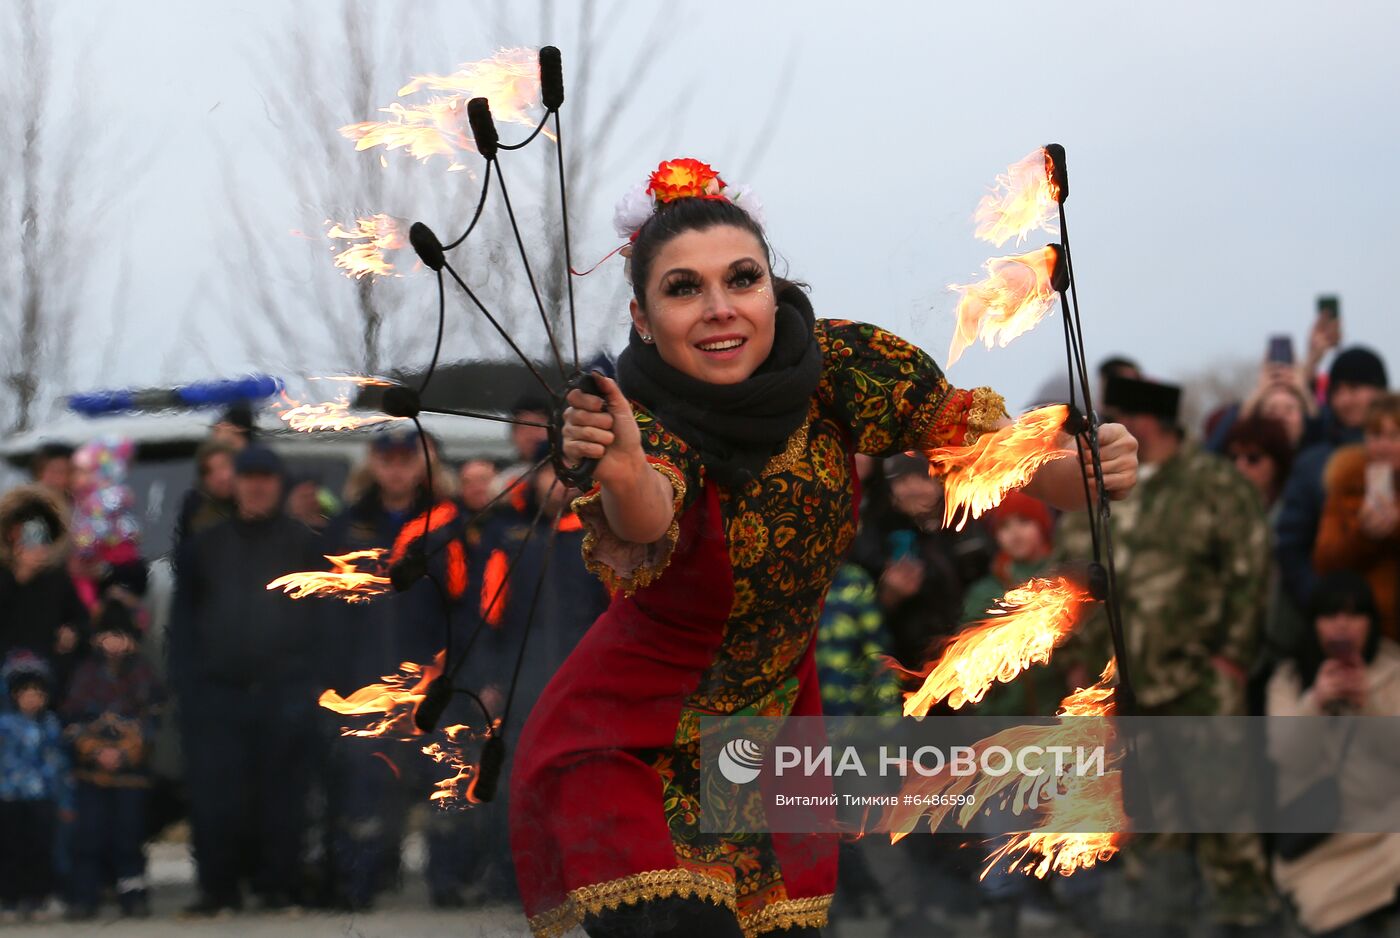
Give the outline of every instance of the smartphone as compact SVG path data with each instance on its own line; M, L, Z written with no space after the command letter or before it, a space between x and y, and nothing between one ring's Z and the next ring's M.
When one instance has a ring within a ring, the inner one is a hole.
M1270 364L1292 365L1295 361L1293 344L1291 336L1285 335L1274 335L1269 338L1266 355L1266 362Z
M916 551L916 536L913 530L899 530L890 533L887 538L887 544L890 562L897 562L915 557Z
M1366 468L1364 502L1371 504L1382 504L1395 501L1394 470L1388 463L1369 463Z
M1348 664L1356 664L1360 662L1360 651L1352 642L1343 640L1333 640L1325 643L1323 649L1326 656Z
M41 547L50 545L53 540L48 526L42 519L32 518L22 525L20 535L20 544L25 547Z
M1339 297L1332 295L1324 295L1317 298L1317 312L1319 317L1330 319L1336 321L1339 317Z

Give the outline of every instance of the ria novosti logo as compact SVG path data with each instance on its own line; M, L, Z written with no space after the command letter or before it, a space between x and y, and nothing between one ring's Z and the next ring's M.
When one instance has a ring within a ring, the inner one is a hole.
M719 755L718 762L720 771L724 778L734 784L746 784L756 779L761 771L763 760L763 748L751 740L743 738L736 738L725 745Z
M1028 777L1062 778L1067 775L1103 777L1106 773L1106 747L1024 745L1015 747L993 746L981 750L972 746L953 746L948 752L936 746L920 746L911 753L908 747L879 747L876 765L869 767L857 748L779 746L774 748L774 773L778 778L790 774L814 777L914 775L930 778L946 774L954 778L980 776L998 778L1015 772ZM717 758L722 777L734 784L749 784L761 774L764 761L764 747L742 736L725 744Z

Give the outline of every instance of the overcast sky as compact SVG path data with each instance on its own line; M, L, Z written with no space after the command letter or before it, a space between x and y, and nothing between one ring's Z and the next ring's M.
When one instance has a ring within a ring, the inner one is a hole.
M1302 349L1317 293L1340 293L1346 338L1371 343L1400 368L1400 326L1394 294L1400 251L1400 132L1394 100L1400 88L1400 5L1386 2L1129 3L755 2L668 0L672 38L653 77L631 90L636 104L616 127L612 154L569 152L570 159L622 158L585 217L575 218L579 255L590 262L614 246L610 205L664 156L693 154L759 190L773 241L794 276L809 281L819 316L863 319L889 327L945 358L955 302L946 285L975 279L983 259L1004 252L972 238L972 208L998 172L1042 143L1058 141L1067 147L1072 191L1068 207L1090 359L1118 351L1137 357L1152 376L1179 379L1217 361L1257 361L1272 332L1290 332ZM263 50L293 5L273 0L213 4L144 0L116 6L69 0L56 8L56 35L69 56L84 35L94 43L101 81L82 88L130 145L151 150L149 172L120 212L120 225L90 269L94 309L109 302L121 263L129 268L131 323L112 361L90 347L78 356L77 386L207 377L256 367L229 338L217 253L233 236L219 154L232 156L250 213L270 241L287 243L299 212L258 87L267 76ZM423 14L430 4L385 4L405 35L423 37L419 72L444 72L504 45L556 43L570 64L569 28L542 36L520 0L506 6L463 0ZM1064 365L1057 317L1003 351L973 347L950 372L959 385L992 384L1018 407ZM613 93L642 45L654 3L604 3L609 50L596 79L599 96ZM617 348L623 339L622 309L588 309L582 329ZM424 292L424 330L430 326L431 282L408 278L402 287ZM306 10L334 19L333 3L307 3ZM593 277L621 278L615 263ZM762 139L762 159L744 165Z

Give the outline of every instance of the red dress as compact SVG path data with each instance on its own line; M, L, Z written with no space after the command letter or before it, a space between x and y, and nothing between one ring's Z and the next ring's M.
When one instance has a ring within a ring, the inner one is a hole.
M733 908L746 934L825 924L836 879L836 842L830 835L718 834L700 832L698 717L705 714L820 715L813 646L821 603L856 529L855 452L879 456L927 447L970 442L1005 414L1000 397L987 389L954 390L927 354L876 326L818 319L815 330L824 356L823 374L806 421L745 491L731 491L706 480L698 455L634 403L647 461L673 483L676 516L666 536L650 546L623 542L609 532L596 487L574 503L589 531L583 547L586 562L613 591L613 602L583 638L533 707L515 754L510 802L511 846L526 913L535 936L554 938L606 908L674 895L704 898Z

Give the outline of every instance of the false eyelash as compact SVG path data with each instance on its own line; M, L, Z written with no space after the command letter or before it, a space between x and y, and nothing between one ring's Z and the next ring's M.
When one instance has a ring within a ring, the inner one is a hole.
M664 290L667 295L674 296L678 295L684 290L701 288L701 284L698 278L684 274L678 274L664 284ZM753 264L745 264L731 271L727 278L727 284L732 285L737 279L746 278L751 281L751 285L759 283L763 278L764 274L761 268Z
M760 282L763 278L763 271L757 265L751 264L745 264L733 270L729 278L730 284L741 278L746 278L751 281L751 285Z
M681 274L674 277L666 282L664 289L665 293L670 296L677 296L682 290L691 289L699 289L701 285L698 279L694 277Z

